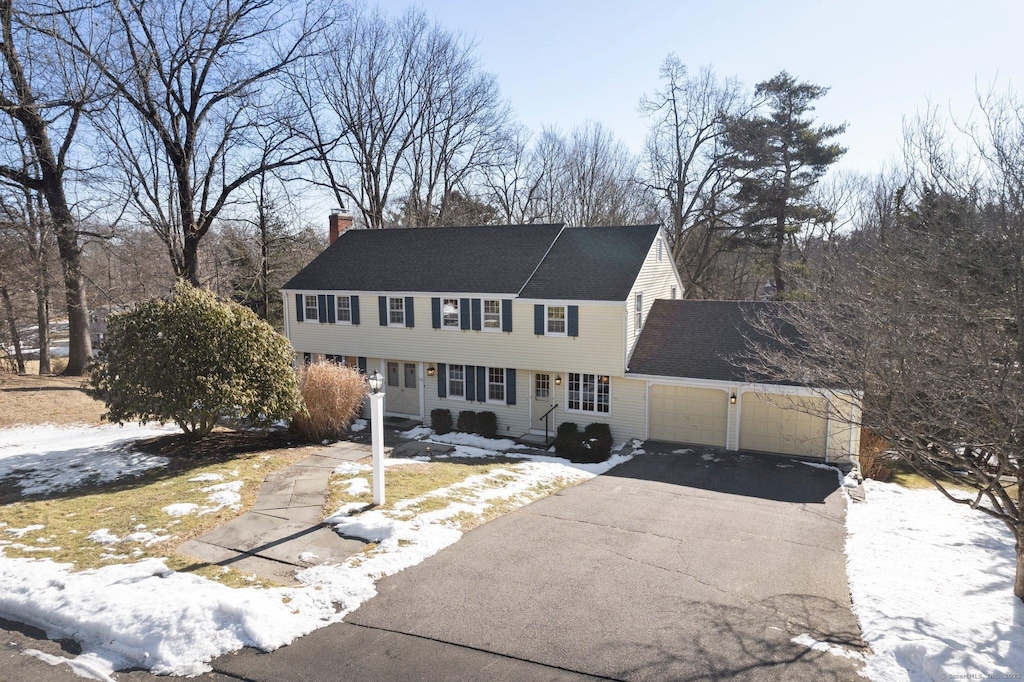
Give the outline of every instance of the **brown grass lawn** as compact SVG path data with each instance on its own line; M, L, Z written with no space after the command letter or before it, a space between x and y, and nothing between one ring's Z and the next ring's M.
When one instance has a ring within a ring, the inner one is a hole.
M31 425L48 423L57 424L101 424L101 415L105 412L104 405L86 395L82 387L85 380L80 377L21 375L0 373L0 429L22 424Z

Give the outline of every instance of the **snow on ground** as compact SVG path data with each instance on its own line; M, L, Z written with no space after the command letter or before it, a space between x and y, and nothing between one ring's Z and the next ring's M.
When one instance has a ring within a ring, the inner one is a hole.
M864 481L867 502L848 505L847 566L854 609L874 656L869 659L863 674L876 681L904 681L994 679L1014 679L1024 672L1024 606L1012 594L1015 566L1014 541L1006 525L979 512L950 502L936 490L909 490L893 484Z
M175 427L153 425L143 426L137 425L89 427L61 427L50 425L20 427L0 430L0 480L9 479L15 481L24 495L40 495L78 486L88 482L103 483L165 465L166 458L137 452L123 446L135 440L162 435L176 431Z
M349 427L349 431L353 433L361 432L367 428L368 422L364 419L360 418L353 421L353 422Z
M270 651L329 623L336 622L376 594L375 581L416 564L462 537L453 519L464 514L480 514L495 502L522 505L541 494L536 488L559 480L582 481L632 457L617 454L606 463L582 465L547 456L519 456L523 460L421 497L451 496L458 499L440 510L416 514L414 500L390 511L369 510L361 503L346 504L329 520L340 532L378 541L377 549L338 565L320 564L295 574L303 588L234 589L194 574L171 571L160 558L73 572L72 566L44 559L5 558L0 545L0 616L39 627L51 638L72 638L81 644L84 653L72 659L51 658L50 663L68 662L76 671L104 680L113 670L136 666L163 674L194 675L210 670L208 662L216 656L248 646ZM74 431L76 448L66 448L70 434L52 438L52 427L0 431L0 467L6 459L30 454L37 467L25 460L6 470L25 475L33 486L67 486L98 473L107 481L163 463L143 459L124 447L126 430L98 428ZM88 537L100 543L149 542L159 533L140 527L121 540L106 529L97 529ZM45 477L46 469L61 471L66 458L81 464L87 454L103 464L83 476ZM456 445L457 456L496 456L492 442L472 441L485 447ZM177 503L162 509L170 515L193 513L202 508L193 503ZM230 481L201 488L211 496L239 492ZM367 467L341 465L339 473L354 475L366 471ZM389 466L407 465L415 460L391 458L386 461ZM150 437L163 430L135 430L136 438ZM1 529L13 537L25 529ZM197 477L196 483L211 482L212 478ZM111 555L129 561L130 555Z

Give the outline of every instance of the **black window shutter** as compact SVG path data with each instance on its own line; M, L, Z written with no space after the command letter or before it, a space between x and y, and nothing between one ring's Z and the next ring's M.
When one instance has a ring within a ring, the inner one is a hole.
M512 332L512 301L508 299L504 299L501 304L502 314L502 331L507 332Z
M388 300L386 296L378 296L379 310L379 320L380 326L388 326Z
M414 327L414 301L413 297L405 297L405 326L410 328Z
M483 366L476 366L477 376L477 402L486 402L487 398L487 367Z
M296 316L296 320L300 322L304 321L304 303L302 294L295 294Z
M534 311L535 333L537 335L545 335L545 306L542 304L534 304Z
M444 363L438 363L437 370L437 387L438 397L443 398L447 397L447 365Z
M354 295L350 297L351 324L356 325L360 324L359 309L359 297Z
M441 328L441 299L436 297L431 299L432 322L432 326L435 330Z
M516 405L516 370L512 368L505 368L505 384L506 405Z
M482 320L481 299L472 299L472 330L482 330Z
M357 357L357 366L360 372L364 374L368 373L367 372L367 357Z
M332 323L336 323L336 299L335 295L326 295L327 322Z
M460 321L462 330L469 330L471 327L471 314L470 310L471 304L470 299L464 298L460 300Z
M320 323L327 323L328 321L327 296L321 294L317 295L318 309L318 318Z
M579 313L578 306L570 305L568 307L567 322L568 336L573 337L579 337Z
M464 396L467 401L472 401L475 397L475 366L466 365L464 368L464 381L465 385L464 390Z

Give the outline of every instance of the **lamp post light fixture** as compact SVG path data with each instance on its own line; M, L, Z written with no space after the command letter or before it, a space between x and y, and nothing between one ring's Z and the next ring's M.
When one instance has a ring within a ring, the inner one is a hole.
M384 451L384 443L383 422L385 393L381 391L383 384L383 376L375 369L367 380L370 388L372 470L373 482L373 503L378 506L383 505L385 500L384 489L384 467L383 463Z

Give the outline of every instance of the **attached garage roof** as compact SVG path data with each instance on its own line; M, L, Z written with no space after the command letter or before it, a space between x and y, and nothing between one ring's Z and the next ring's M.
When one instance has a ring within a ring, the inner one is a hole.
M742 366L744 356L749 357L751 344L772 344L750 321L762 315L773 315L780 304L766 302L734 301L655 300L629 362L627 375L632 374L742 382L759 379ZM766 383L800 385L795 381L762 380Z

